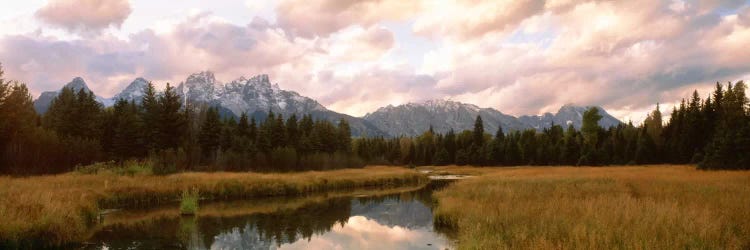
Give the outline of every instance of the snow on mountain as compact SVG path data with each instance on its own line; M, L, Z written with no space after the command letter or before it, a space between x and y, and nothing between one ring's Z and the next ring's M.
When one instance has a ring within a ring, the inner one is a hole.
M418 135L429 129L431 125L436 132L444 133L451 129L457 132L468 129L473 129L474 123L477 115L481 115L483 119L485 131L494 134L500 124L505 131L529 128L512 116L504 114L496 110L489 108L480 108L475 105L446 100L431 100L420 103L412 103L396 106L391 105L381 108L374 112L364 116L364 119L372 123L378 128L393 136L398 136L402 135L413 136Z
M271 84L268 75L263 74L249 78L241 77L226 84L216 81L213 73L206 71L190 75L185 82L181 83L176 89L177 93L183 96L184 100L193 103L205 103L211 105L217 105L227 109L237 116L243 113L252 114L256 112L264 112L271 111L285 115L309 113L313 111L323 111L328 110L314 100L292 91L281 90L277 84Z
M590 107L577 106L570 104L566 104L559 109L557 113L553 114L548 112L542 115L528 116L520 116L519 120L535 129L542 129L546 127L550 127L553 124L561 125L566 128L569 125L573 125L576 129L580 129L582 125L582 121L583 113ZM622 122L610 115L602 107L595 107L599 109L599 113L603 118L599 121L599 125L606 128L616 126Z
M573 124L576 128L580 128L582 121L582 114L588 108L570 105L563 106L557 114L547 113L541 116L522 116L518 118L508 115L491 108L480 108L475 105L445 100L430 100L420 103L412 103L396 106L383 107L372 113L365 115L364 119L372 123L379 129L393 136L416 136L428 130L431 125L435 131L444 133L451 129L457 131L472 130L477 114L483 118L485 133L493 134L498 130L498 125L502 126L504 132L528 129L534 129L541 130L555 124L562 125ZM621 122L607 113L603 109L599 108L603 117L599 124L604 127L615 126Z
M218 82L212 73L207 71L194 74L176 88L177 93L183 96L185 102L189 102L193 104L205 104L218 107L223 114L229 114L239 117L243 112L262 120L268 111L288 117L295 113L298 117L304 114L310 114L316 119L328 120L335 123L343 119L349 122L353 136L388 136L386 134L362 119L330 111L316 101L292 91L283 90L276 84L271 83L268 75L262 74L249 78L241 77L225 84Z
M149 82L146 79L139 77L132 82L122 91L111 98L113 103L120 99L124 99L124 100L140 102L144 95L144 91Z
M426 131L432 126L435 131L444 133L451 129L457 132L473 129L477 114L482 116L486 133L495 133L500 125L505 132L517 130L532 129L540 130L549 127L553 124L566 125L570 124L577 128L581 126L583 113L587 108L570 104L562 106L556 114L546 113L542 115L514 117L491 108L481 108L475 105L446 100L432 100L395 106L390 105L379 109L362 117L354 117L329 110L313 99L301 95L293 91L283 90L276 84L272 84L268 75L262 74L249 78L241 77L226 83L220 83L211 71L203 71L189 76L174 89L183 99L183 103L200 104L218 107L221 114L238 117L243 113L263 120L269 110L284 116L311 114L313 118L326 120L336 123L342 119L349 121L353 136L416 136ZM117 99L141 101L148 81L142 78L137 78L119 93L110 98L95 97L105 107L112 106ZM45 113L52 101L60 91L48 91L42 93L38 99L34 101L34 106L38 113ZM599 107L603 117L599 123L603 127L615 126L622 123ZM77 91L81 89L91 92L83 79L77 77L64 86Z

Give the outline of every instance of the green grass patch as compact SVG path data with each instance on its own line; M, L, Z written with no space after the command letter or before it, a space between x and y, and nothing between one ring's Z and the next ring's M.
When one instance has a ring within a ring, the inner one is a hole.
M180 213L183 215L193 215L197 214L199 198L199 194L198 190L194 189L192 190L185 190L182 192L180 206Z

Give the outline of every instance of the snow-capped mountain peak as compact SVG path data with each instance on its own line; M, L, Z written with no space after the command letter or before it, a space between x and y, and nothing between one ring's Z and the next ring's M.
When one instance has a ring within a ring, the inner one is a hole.
M117 94L111 98L114 102L120 99L124 99L129 101L133 101L140 102L144 95L144 90L149 83L145 78L139 77L132 82L121 92Z
M434 99L428 100L419 104L429 109L435 110L456 111L463 108L474 111L479 111L480 109L479 107L473 104L463 103L450 100L440 99Z
M91 92L83 78L79 77L74 77L71 82L67 83L64 87L64 88L68 88L72 90L73 92L77 92L81 90L79 89L83 89L89 92Z

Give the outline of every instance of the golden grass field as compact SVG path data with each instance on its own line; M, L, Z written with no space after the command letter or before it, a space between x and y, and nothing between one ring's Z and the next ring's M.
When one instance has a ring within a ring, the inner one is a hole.
M246 173L184 173L165 176L142 175L124 176L108 173L93 175L72 173L50 176L27 177L21 178L0 176L0 249L4 245L10 247L24 247L55 246L85 240L89 230L94 227L100 208L132 206L144 207L177 201L184 190L199 189L201 199L222 200L231 199L299 195L330 191L371 187L420 185L427 182L426 176L406 168L377 166L360 169L346 169L342 170L276 174Z
M457 248L462 249L750 249L750 171L701 171L692 166L660 166L597 167L524 167L502 168L442 167L427 168L439 173L470 174L479 176L462 180L435 194L437 200L436 223L456 228Z

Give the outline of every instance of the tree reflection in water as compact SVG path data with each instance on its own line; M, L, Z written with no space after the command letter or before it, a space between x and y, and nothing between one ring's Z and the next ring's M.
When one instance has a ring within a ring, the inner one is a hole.
M118 249L139 248L235 249L308 249L313 248L376 249L444 249L450 247L446 238L433 230L432 210L433 202L431 195L434 190L443 186L443 182L437 183L433 182L424 188L414 191L395 194L364 197L342 197L312 200L300 206L271 208L269 212L252 212L245 214L234 212L187 217L174 216L170 213L134 223L118 223L104 227L94 234L91 241L101 243L92 248Z

